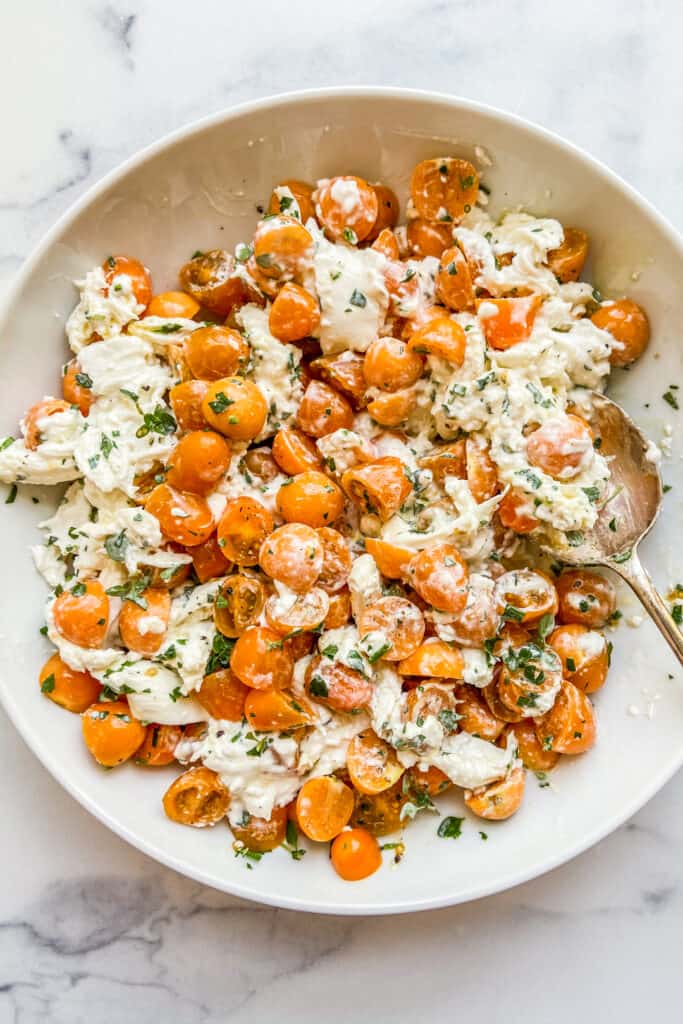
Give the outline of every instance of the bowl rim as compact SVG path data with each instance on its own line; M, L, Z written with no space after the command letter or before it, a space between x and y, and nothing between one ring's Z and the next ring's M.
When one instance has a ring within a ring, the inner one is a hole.
M556 133L518 115L492 105L439 91L388 86L356 85L293 90L235 104L185 124L136 151L88 187L57 219L31 250L14 277L0 303L0 327L2 331L18 295L50 247L91 203L126 175L176 143L188 139L213 126L267 109L303 104L313 100L354 98L395 100L405 103L427 101L503 121L573 156L626 198L640 207L683 258L683 237L653 204L603 162ZM541 876L578 856L616 829L640 809L670 780L683 763L683 741L677 754L628 804L560 853L524 869L513 869L493 882L476 886L461 898L453 894L423 899L396 900L379 905L360 901L344 904L262 893L257 888L228 879L220 880L201 868L187 865L163 847L158 847L116 820L62 770L60 759L34 735L30 724L4 687L0 685L0 702L18 733L43 766L80 805L122 839L157 862L207 886L250 901L284 909L343 916L378 916L440 909L492 895Z

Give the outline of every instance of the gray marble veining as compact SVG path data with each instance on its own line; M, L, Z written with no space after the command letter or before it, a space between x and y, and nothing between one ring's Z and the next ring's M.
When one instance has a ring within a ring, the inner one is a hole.
M186 881L148 860L91 819L40 767L3 716L0 720L0 741L5 766L3 870L0 888L0 1023L135 1024L160 1019L187 1024L264 1020L347 1022L351 1020L442 1022L465 1011L476 1019L562 1024L603 1019L604 1011L628 1024L653 1011L676 1020L683 899L683 785L674 779L632 822L569 865L518 889L472 905L395 920L309 917L252 906ZM197 9L180 0L27 0L3 7L3 37L8 44L0 68L5 103L3 159L0 163L0 288L5 287L33 244L62 211L106 171L151 140L192 119L261 94L321 85L375 83L441 89L502 106L555 130L598 155L641 190L678 226L683 225L680 48L683 8L674 0L647 5L635 0L576 0L571 6L550 0L349 0L340 5L262 0L259 7L207 0Z

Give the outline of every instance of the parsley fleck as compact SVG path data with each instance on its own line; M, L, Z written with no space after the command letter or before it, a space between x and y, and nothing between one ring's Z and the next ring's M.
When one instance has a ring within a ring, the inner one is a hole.
M437 830L437 835L441 838L451 838L456 839L460 837L462 829L462 824L465 818L453 816L447 816L441 822Z

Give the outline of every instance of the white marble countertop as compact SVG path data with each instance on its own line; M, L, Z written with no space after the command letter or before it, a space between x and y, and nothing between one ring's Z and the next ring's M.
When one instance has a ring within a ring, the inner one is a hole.
M669 1020L678 1017L680 933L683 922L683 781L677 777L631 822L577 860L530 884L474 904L395 920L309 917L247 905L181 878L144 857L95 821L51 780L2 715L4 856L0 897L0 1023L133 1024L157 1019L189 1024L263 1020L346 1022L352 1020L440 1022L459 1014L537 1024L601 1020L605 1010L627 1024L656 1009ZM102 174L143 145L192 119L249 98L296 88L340 84L393 84L444 90L502 106L553 129L606 161L651 199L679 228L683 225L680 132L683 110L680 65L683 10L677 0L651 5L613 0L575 0L570 6L547 0L393 0L348 0L336 7L311 0L261 1L257 8L224 0L205 0L197 9L180 0L26 0L3 7L4 146L0 166L0 287L5 287L29 250L62 210Z

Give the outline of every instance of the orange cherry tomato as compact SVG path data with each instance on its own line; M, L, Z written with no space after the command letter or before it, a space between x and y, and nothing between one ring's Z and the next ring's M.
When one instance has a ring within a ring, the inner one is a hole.
M559 600L558 620L563 624L574 623L593 628L600 628L606 625L616 609L616 592L612 583L607 577L584 569L564 571L556 581Z
M44 419L69 410L70 406L69 402L59 399L46 398L30 408L24 419L24 439L25 447L30 450L36 450L42 439L38 423Z
M62 637L79 646L89 648L101 647L107 633L109 614L109 600L102 584L97 580L76 583L70 590L65 590L55 599L52 610L55 627Z
M425 626L423 615L417 606L405 598L388 596L380 598L364 608L360 616L358 626L361 638L375 632L382 634L380 643L382 647L388 645L388 649L381 656L389 661L401 661L409 657L419 648L424 636Z
M151 767L162 767L171 764L175 761L175 749L184 734L181 726L150 724L146 729L145 739L135 754L135 763L142 766Z
M478 503L484 502L494 496L499 490L497 475L497 468L490 455L488 446L475 437L468 437L465 443L466 463L466 474L471 493Z
M371 235L379 213L378 193L364 180L355 176L345 175L320 182L315 196L318 219L333 238L339 240L343 239L351 244L368 239Z
M530 640L523 643L510 645L503 656L503 665L498 678L497 691L501 702L513 712L521 711L526 717L537 707L539 697L555 689L562 678L562 662L554 650L547 645Z
M571 682L564 680L551 711L535 721L539 740L543 749L563 754L573 755L585 752L594 745L596 738L596 724L593 706L588 696Z
M582 230L574 228L565 228L563 241L558 248L548 251L547 257L548 265L558 280L562 283L577 281L581 274L587 256L589 245L588 235Z
M532 331L536 315L543 301L540 295L533 294L528 296L509 298L489 298L478 301L477 306L484 335L489 346L494 349L504 351L528 339Z
M475 296L470 267L464 254L460 248L454 246L445 250L441 255L436 281L437 285L437 293L441 301L453 311L472 311L475 306Z
M353 828L342 832L333 840L330 854L333 866L338 875L346 881L358 881L368 877L378 870L382 862L380 847L375 837L369 832L362 828Z
M273 579L277 580L298 593L308 591L315 583L319 576L323 566L323 546L315 530L305 524L289 523L274 530L262 543L259 555L259 563L263 571Z
M244 714L245 702L250 689L239 680L230 668L222 668L204 676L201 686L194 695L198 701L213 719L240 722Z
M165 567L141 564L140 569L143 574L149 577L149 585L154 588L172 590L186 581L190 572L190 563L180 563L175 566ZM182 551L181 545L163 545L162 550L174 550L178 552Z
M249 362L250 354L249 345L238 331L224 326L216 325L209 325L193 331L186 340L184 348L184 356L190 371L193 377L209 381L215 381L234 376L245 371Z
M163 804L165 812L170 819L180 824L196 827L213 826L227 814L230 799L230 795L217 773L203 766L198 766L190 769L175 779L163 797Z
M469 810L477 816L487 820L504 820L508 818L518 810L523 799L525 784L525 773L523 768L517 766L504 779L492 783L481 789L472 791L465 790L464 801Z
M290 651L286 648L280 635L267 627L250 626L237 640L231 656L230 667L241 682L254 689L283 689L289 686L292 678L293 660Z
M81 713L96 701L101 689L101 684L90 673L77 671L68 666L56 652L47 661L41 670L39 678L41 692L56 704L71 712Z
M561 658L565 677L581 690L590 694L600 689L605 682L609 666L609 646L603 634L580 624L567 624L556 628L549 636L548 643Z
M377 216L370 232L366 237L366 240L376 240L383 231L393 228L397 224L400 210L397 195L388 187L381 184L376 184L371 186L377 198L378 208Z
M578 416L567 414L547 421L527 437L527 456L529 463L556 479L567 479L577 474L593 450L593 442L591 432L586 422Z
M416 406L416 394L413 388L403 390L390 393L383 393L368 403L367 410L372 419L383 427L396 427L405 422Z
M207 422L203 412L202 404L208 390L208 384L202 380L189 380L174 386L169 393L169 401L179 428L184 431L199 430L207 428Z
M159 651L164 641L171 610L171 599L167 590L148 588L141 595L139 599L146 607L129 600L123 600L119 617L119 631L122 642L130 650L149 657Z
M306 592L298 595L293 601L290 596L284 597L277 595L271 596L266 603L265 610L266 620L269 626L281 635L288 637L294 633L305 632L318 629L324 621L329 611L329 597L320 587L313 587Z
M610 357L610 362L613 366L622 367L629 365L642 355L650 340L650 324L646 313L638 304L627 298L606 303L590 318L595 325L611 334L615 341Z
M505 528L521 534L530 533L539 526L539 520L531 513L532 504L531 499L521 492L510 490L504 496L497 509L500 521Z
M410 769L410 779L412 786L418 790L425 791L431 797L437 796L449 789L453 784L447 775L439 769L431 765L426 769L421 769L416 766Z
M67 366L62 381L63 399L70 405L77 406L83 416L87 416L93 402L92 387L92 380L80 370L77 360L72 360Z
M305 182L293 179L285 179L278 187L288 189L298 205L302 223L306 223L310 218L315 219L315 206L312 198L313 192L313 186ZM274 190L269 200L269 214L283 214L292 215L292 202L289 196L279 197Z
M270 309L269 316L269 328L272 335L284 343L295 342L314 334L320 322L320 310L317 300L301 286L288 281L279 291Z
M266 590L263 581L256 576L246 572L233 574L222 584L214 602L214 620L217 630L227 636L233 638L237 637L251 625L255 625L265 604Z
M431 637L426 640L412 653L398 664L399 675L406 676L458 679L462 678L464 667L463 656L458 648L435 637Z
M269 819L247 814L244 823L230 825L235 839L249 849L258 852L268 852L283 844L286 838L287 816L287 809L283 807L274 807Z
M192 563L195 572L200 582L204 583L211 579L226 575L232 567L232 563L226 558L218 542L216 534L212 534L205 542L191 549Z
M310 366L311 372L322 379L348 399L354 408L359 408L363 406L365 400L366 382L363 371L364 359L362 355L348 350L338 354L319 358L313 361Z
M407 240L411 256L422 258L429 256L440 258L442 253L453 244L452 225L446 222L436 223L418 217L409 221L406 228Z
M458 368L463 364L466 346L466 336L464 330L457 322L445 317L439 317L431 320L424 326L412 335L408 344L413 352L440 357Z
M558 598L556 589L552 580L542 572L525 568L506 572L496 581L496 595L499 612L504 615L507 608L516 613L514 620L525 623L536 621L545 615L555 616L558 608Z
M278 474L278 467L270 449L266 448L252 448L245 453L239 465L241 471L244 467L253 477L257 477L261 482L266 483L271 482Z
M354 421L353 411L347 400L339 393L321 381L313 380L307 386L298 411L298 425L306 434L318 438L343 428L350 429Z
M323 656L313 658L307 669L305 681L306 692L315 700L339 711L352 712L368 704L372 696L373 690L373 683L359 672L338 661Z
M103 267L105 279L109 285L117 275L127 275L130 279L132 289L138 303L145 307L149 304L152 296L152 284L149 271L141 262L136 259L125 256L110 256L105 260Z
M407 571L407 566L414 556L414 551L391 544L389 542L373 538L365 537L365 550L372 555L382 575L390 579L402 579Z
M469 580L467 602L463 611L457 616L449 616L448 627L451 634L449 638L466 647L480 647L490 638L494 637L498 629L499 615L495 594L495 586L493 580L479 575L472 575Z
M330 525L339 518L344 509L344 498L341 490L331 479L321 472L310 470L295 476L280 487L276 497L276 501L279 512L287 522L300 522L315 528Z
M426 454L419 458L418 463L421 468L429 470L436 482L442 486L448 476L454 476L463 480L466 476L466 449L464 439L447 444L439 445Z
M493 743L500 735L504 728L504 721L495 716L482 696L481 691L473 686L465 684L460 684L455 687L456 711L459 716L458 725L461 730L479 737Z
M438 610L459 613L465 608L467 597L468 569L465 562L457 548L450 544L442 544L422 551L415 556L408 567L409 576L413 587L422 598Z
M266 399L258 386L251 381L238 377L228 377L211 383L202 404L202 411L207 422L217 431L232 440L245 441L253 440L262 429L265 423L268 410Z
M398 242L394 232L389 228L383 228L379 233L372 243L371 248L385 256L387 259L396 261L399 259L400 253Z
M218 542L226 558L241 566L249 566L258 564L260 548L267 536L273 531L273 520L269 511L257 500L246 495L228 500L218 525L217 532Z
M395 832L404 827L408 822L401 817L404 805L411 801L411 790L406 784L407 774L393 786L375 795L355 793L355 806L350 823L353 827L362 827L375 836L382 836Z
M216 527L211 509L203 497L196 495L178 491L164 483L154 488L145 501L145 509L158 519L162 532L169 540L187 547L195 547L208 539Z
M277 215L260 222L254 235L253 250L253 259L262 274L267 278L299 278L310 263L313 252L313 239L310 233L298 219L283 215Z
M339 779L333 776L319 776L305 782L298 794L296 802L296 816L300 829L309 839L320 842L327 842L337 836L348 823L354 808L354 797L350 788Z
M354 736L348 746L346 761L346 765L350 780L356 790L363 793L376 794L394 785L403 774L404 770L391 746L382 739L371 729L367 729Z
M155 316L165 318L172 318L193 319L200 309L199 303L190 295L181 291L170 291L156 294L151 300L146 310L146 316Z
M405 502L412 490L412 486L406 474L404 465L397 457L387 456L348 470L342 476L342 486L348 495L360 508L363 512L377 514L383 520L389 519Z
M203 253L198 253L180 269L179 277L182 288L203 307L218 316L226 318L237 308L249 302L262 302L259 291L236 272L236 262L232 254L224 250L218 249Z
M409 387L419 379L424 369L424 360L402 340L384 335L372 342L365 354L363 368L365 379L368 385L380 388L386 391L395 391Z
M288 427L282 427L277 431L272 444L272 454L279 468L285 473L292 476L304 472L309 469L319 469L322 464L322 460L313 441L301 431Z
M201 430L191 432L182 437L169 458L166 482L175 489L201 495L205 495L215 488L224 476L230 464L232 453L223 437L213 431Z
M132 716L127 703L118 701L92 704L82 715L82 728L85 744L96 761L104 767L114 767L128 760L138 749L145 739L146 731L144 726Z
M410 192L414 206L419 216L429 221L457 221L476 203L479 189L479 178L475 167L467 160L451 157L441 157L422 161L414 169L411 177Z
M321 544L323 553L323 562L321 571L316 584L329 594L339 591L347 582L352 567L352 559L347 540L335 529L327 527L321 527L316 532L318 539Z
M351 608L350 595L347 589L329 595L329 609L323 625L326 630L334 629L343 626L349 621L351 614Z
M248 690L244 708L244 714L250 726L257 731L283 731L300 728L310 725L314 718L313 711L304 699L281 690L253 690Z
M519 721L525 716L523 708L518 707L514 710L506 705L501 699L499 691L499 678L500 672L498 676L490 683L481 690L482 695L489 710L494 717L498 720L505 723L514 723Z
M552 770L559 759L559 754L551 750L544 750L539 740L533 719L526 718L516 723L511 723L506 726L498 741L499 747L506 747L508 734L513 734L517 748L517 755L522 761L525 768L535 772L546 772Z

